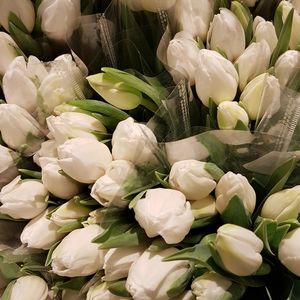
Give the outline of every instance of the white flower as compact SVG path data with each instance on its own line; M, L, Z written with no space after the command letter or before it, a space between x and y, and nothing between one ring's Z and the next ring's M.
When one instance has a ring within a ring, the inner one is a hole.
M39 159L42 169L42 181L44 185L50 193L59 198L64 199L70 199L74 196L80 193L82 189L82 185L78 182L67 176L61 172L61 168L58 163L57 159L53 159L44 157Z
M21 152L26 156L30 156L40 148L40 146L44 139L44 135L40 126L37 122L27 111L20 107L14 104L0 104L0 129L2 137L5 143L12 149L17 150Z
M100 270L103 266L104 258L104 251L98 249L99 245L91 242L95 237L103 232L103 229L97 225L90 225L84 228L77 229L68 234L57 247L52 254L52 269L54 273L61 276L72 277L85 276L93 274Z
M285 189L269 196L264 204L261 212L261 216L265 218L269 218L280 222L292 219L297 219L300 211L300 189L298 185L290 189Z
M104 258L104 269L105 275L103 279L105 281L112 281L127 277L130 268L133 263L141 256L145 249L145 247L137 246L139 247L129 247L115 248L109 249Z
M134 300L141 300L139 299L148 300L168 300L167 292L173 283L182 275L187 271L188 265L188 261L176 261L164 262L162 259L177 252L177 249L173 248L168 249L154 253L146 251L133 263L129 271L126 283L126 288L132 296Z
M255 5L258 0L236 0L239 2L245 5L246 6L251 7L255 6Z
M47 158L56 158L58 157L57 148L58 145L56 141L54 140L48 140L44 142L41 145L40 149L35 153L33 157L33 161L38 165L41 166L40 159Z
M226 224L218 228L215 244L216 249L221 260L226 270L236 275L241 276L248 276L252 274L258 270L262 263L262 257L260 253L263 249L263 242L256 236L254 232L239 226L231 224Z
M185 31L180 31L182 32L178 32L170 42L167 49L167 63L170 68L171 73L175 82L178 82L182 79L188 79L192 85L194 84L195 70L197 65L197 61L199 50L198 44L190 33Z
M175 8L175 19L179 25L180 29L191 33L194 38L199 37L202 41L206 41L207 31L208 33L210 23L213 17L213 11L214 5L213 1L207 0L177 0Z
M238 121L242 122L247 128L249 123L249 118L246 111L235 102L226 101L221 103L220 103L217 108L217 115L218 125L221 130L231 130L235 129L236 125L237 125Z
M222 51L226 56L228 60L233 61L237 59L241 54L244 50L246 45L245 37L245 33L243 28L240 22L236 16L228 9L222 7L219 14L215 15L209 29L207 38L208 48L217 51Z
M27 276L19 277L13 285L9 300L46 300L48 296L48 287L46 282L40 277L32 275Z
M16 219L22 218L25 219L31 219L35 217L45 210L47 206L48 192L40 181L31 179L21 180L21 176L17 176L12 182L2 188L0 194L0 202L3 204L0 207L0 212L8 215Z
M290 0L290 1L295 9L299 14L300 11L300 1L298 0Z
M68 40L71 36L73 32L79 25L79 17L81 16L80 5L80 0L43 0L39 6L38 11L38 15L41 19L41 30L45 33L47 37L58 42L64 42Z
M120 297L113 294L108 290L108 284L105 282L101 283L99 282L89 288L87 295L86 300L125 300L129 298L126 298Z
M33 30L35 22L35 15L34 6L31 0L18 0L14 1L8 0L1 0L0 20L0 24L4 27L6 31L9 31L9 25L8 21L9 15L10 13L14 13L25 26L28 31L30 32Z
M172 188L181 191L185 196L189 200L200 200L208 196L216 187L216 183L213 178L205 169L206 163L195 160L184 160L175 163L172 167L170 172L169 179L169 183Z
M235 65L238 71L239 77L239 86L241 91L243 91L248 82L249 82L254 78L259 75L266 72L267 68L268 68L271 56L271 52L270 48L268 44L264 39L260 42L250 44L237 60L236 59Z
M124 185L126 182L126 180L137 178L137 172L134 165L131 162L123 160L114 160L109 166L106 171L104 176L100 177L95 183L92 188L91 192L91 196L97 201L104 206L108 207L112 205L119 207L125 207L128 205L128 201L122 199L122 197L126 195L126 190Z
M59 158L58 162L63 171L68 175L74 179L80 182L89 184L90 183L94 183L99 177L103 176L105 172L112 160L112 157L109 148L104 144L96 140L85 138L73 138L75 139L68 140L57 148Z
M223 213L230 201L234 196L238 196L242 201L245 208L250 214L254 211L256 203L256 195L254 190L248 181L246 177L245 177L240 174L235 174L232 172L228 172L221 178L217 185L215 193L216 193L216 208L219 213Z
M203 49L199 51L198 58L198 64L195 75L196 90L199 97L202 102L205 106L209 106L208 105L210 97L217 105L224 101L232 101L236 95L238 84L238 75L232 63L217 52L210 50Z
M48 209L41 214L34 218L26 225L21 234L20 239L22 243L27 245L30 248L34 248L47 250L58 241L63 238L64 234L59 233L57 232L60 227L46 217L52 211Z
M217 214L215 199L211 196L210 195L202 199L195 201L191 201L191 207L193 214L194 218L197 219L209 217L211 217Z
M147 191L145 197L138 201L134 209L136 219L140 225L146 232L149 237L162 236L166 243L171 244L176 244L183 240L190 230L194 220L193 214L189 202L187 202L185 196L181 192L169 189L156 188L158 189L151 189Z
M300 245L299 241L300 237L300 228L298 228L293 230L286 234L286 235L282 240L279 245L278 252L278 257L281 263L290 271L298 276L300 276Z
M135 121L131 118L126 119L126 120L119 122L113 134L112 139L112 155L115 160L127 160L133 163L138 164L145 164L157 161L154 154L157 146L157 141L155 136L151 130L145 125L133 122Z

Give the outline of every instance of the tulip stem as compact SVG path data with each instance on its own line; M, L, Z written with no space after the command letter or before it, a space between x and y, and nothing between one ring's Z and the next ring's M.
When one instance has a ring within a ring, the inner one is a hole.
M154 113L156 113L157 109L158 109L157 105L150 100L148 99L142 98L141 101L141 105L142 105L149 110Z

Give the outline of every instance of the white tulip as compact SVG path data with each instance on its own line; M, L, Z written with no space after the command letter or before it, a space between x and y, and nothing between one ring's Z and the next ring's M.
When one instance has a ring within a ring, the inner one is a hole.
M299 69L300 69L300 52L295 50L288 50L280 56L277 60L275 64L275 75L278 79L282 87L286 87L294 77Z
M12 38L6 33L1 31L0 34L0 50L1 54L0 59L0 75L4 75L10 64L19 54L21 52L19 48Z
M213 13L214 5L213 1L207 0L177 0L175 8L175 18L181 30L187 31L191 33L194 38L198 37L204 42L206 38L210 23L213 17Z
M60 227L46 217L52 211L48 209L38 216L34 218L26 225L21 234L20 239L22 243L27 245L30 248L42 249L46 250L50 249L52 245L53 245L61 239L65 235L57 232Z
M195 71L197 64L199 49L197 42L193 38L193 37L190 33L185 31L181 31L175 35L175 36L170 42L167 49L167 64L170 68L170 73L172 74L173 78L176 83L183 79L187 79L193 86L195 79Z
M9 31L9 25L8 21L9 15L10 13L14 13L20 20L25 26L28 31L30 32L33 30L35 22L35 15L34 6L31 0L18 0L14 1L8 0L1 0L0 11L0 24L4 27L6 31Z
M48 287L46 282L40 277L32 275L28 275L30 276L24 276L17 279L12 288L9 300L46 300L48 296Z
M158 189L151 189L147 191L145 197L138 201L134 209L136 219L140 225L146 232L149 237L162 236L166 243L171 244L176 244L183 240L184 238L189 232L194 221L194 219L190 204L181 192L169 189L156 188Z
M79 19L81 15L80 6L80 0L43 0L39 6L37 13L41 20L41 28L43 32L46 36L52 40L59 42L66 42L71 36L73 32L79 25Z
M278 257L281 263L290 271L298 276L300 276L300 255L299 257L300 250L300 246L299 242L300 236L300 228L298 228L293 230L286 234L286 235L282 240L279 245L278 252Z
M41 148L35 153L33 157L33 161L38 165L41 166L40 159L45 158L56 158L58 157L57 148L58 145L56 141L54 140L47 140L41 144Z
M172 299L175 300L195 300L195 298L191 290L187 291L184 292L180 295Z
M272 53L277 45L278 41L278 39L276 33L275 28L272 22L268 21L259 16L256 16L253 23L253 27L254 37L256 42L260 42L264 40L267 42L270 48L270 49Z
M229 9L221 8L219 14L215 15L209 29L207 38L208 48L217 51L221 51L226 55L227 59L231 61L235 61L241 54L245 50L246 44L245 37L245 33L241 23L235 15ZM230 43L227 41L230 40Z
M78 182L67 176L61 172L61 168L58 163L57 159L53 159L44 157L39 159L42 169L42 181L44 185L50 193L59 198L64 199L70 199L82 191L82 185Z
M205 106L209 106L208 105L210 97L217 105L224 101L232 101L236 95L238 84L238 75L232 63L217 52L210 50L203 49L199 51L198 60L198 65L195 74L196 91L200 99Z
M263 206L261 213L262 217L271 219L276 220L280 222L292 219L297 219L300 212L300 189L298 185L290 189L285 189L269 196Z
M258 270L262 263L262 257L260 253L263 249L264 246L262 241L251 231L242 227L236 225L230 224L226 224L218 228L215 244L216 249L221 260L226 270L236 275L241 276L248 276L254 273Z
M47 206L48 192L40 181L31 179L21 180L21 176L17 176L12 182L2 188L0 194L0 202L3 204L0 207L0 212L8 215L15 219L31 219L35 217L45 210Z
M40 126L37 122L27 111L20 107L14 104L0 104L0 129L2 137L5 143L12 149L17 150L21 152L26 156L30 156L40 148L40 146L44 139L44 135Z
M296 9L297 12L300 13L300 1L298 0L290 0L290 1L295 9Z
M50 220L56 224L58 226L63 226L70 223L74 222L83 217L85 217L89 215L90 211L90 209L84 206L76 204L74 200L72 199L58 207L51 215Z
M234 196L238 196L242 201L245 208L251 215L255 209L256 201L256 195L254 190L248 181L247 178L240 174L235 174L232 172L228 172L221 178L217 185L215 193L216 195L216 208L219 213L223 213L227 207L230 201Z
M33 56L29 56L27 63L23 56L17 56L9 66L3 78L3 92L7 103L11 104L15 104L25 109L31 114L35 112L38 106L38 87L47 74L47 70L41 61L37 58Z
M264 115L271 116L275 114L279 110L281 105L280 103L281 93L280 86L279 82L277 78L267 73L263 73L252 80L247 84L242 93L240 97L240 105L245 109L249 116L250 120L257 120L261 119Z
M68 234L57 247L52 254L52 261L51 265L54 273L60 276L72 277L85 276L93 274L100 270L103 267L105 251L99 249L97 244L91 242L95 237L103 232L103 229L97 225L90 225L84 228L77 229Z
M193 214L194 218L197 219L209 217L211 217L218 214L217 213L215 199L211 196L210 195L202 199L195 201L191 201L191 207Z
M135 121L131 118L126 119L126 120L119 122L113 134L112 139L112 155L115 160L127 160L133 163L138 164L148 164L146 163L156 162L156 158L154 154L156 150L157 145L157 141L155 136L151 130L145 125L133 122Z
M127 277L129 270L132 264L141 256L145 249L145 247L138 246L138 247L127 247L109 249L104 258L104 269L105 275L103 279L105 281L112 281L120 279Z
M206 163L195 160L182 160L184 161L177 162L172 166L169 177L169 183L172 188L178 190L183 193L188 200L200 200L208 196L216 187L216 183L213 178L205 169Z
M226 292L230 287L232 284L232 282L224 277L214 272L207 272L202 275L201 276L194 279L191 286L193 293L196 297L197 300L209 300L222 299L227 294Z
M258 0L236 0L246 6L251 7L255 6L255 5Z
M163 261L164 258L177 252L177 249L173 248L153 253L146 250L132 265L127 278L126 287L134 300L144 299L145 300L166 300L170 298L167 295L167 291L176 280L187 271L188 266L188 262L183 260L166 262Z
M254 78L259 75L266 72L267 68L268 68L271 56L271 52L270 48L268 44L264 39L260 42L250 44L237 60L236 59L235 65L238 71L239 77L239 86L241 91L243 91L248 82L249 82Z
M119 207L125 207L128 205L128 201L121 199L128 193L125 186L126 180L134 179L137 178L137 172L134 165L131 162L123 160L114 160L109 166L106 171L104 176L100 177L95 183L92 188L91 192L91 196L97 201L101 204L106 207L113 205Z
M112 294L108 289L108 284L105 282L101 283L98 283L90 287L87 294L86 300L125 300L129 298L125 298Z
M248 127L249 122L249 118L246 111L240 106L239 106L237 102L232 102L227 101L220 103L217 108L217 115L218 125L221 130L231 130L235 129L236 126L239 120L241 122L246 126L244 127Z
M105 174L105 172L112 160L112 157L109 148L104 144L96 140L85 138L73 138L75 139L68 140L57 148L59 158L58 162L63 171L68 175L74 179L80 182L89 184L90 183L94 183L99 178Z

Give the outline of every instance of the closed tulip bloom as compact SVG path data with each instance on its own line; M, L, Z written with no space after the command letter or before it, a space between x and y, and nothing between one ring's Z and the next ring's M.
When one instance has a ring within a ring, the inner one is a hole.
M41 144L41 148L35 153L33 157L33 161L38 165L41 166L40 159L47 158L56 158L58 157L57 148L58 145L56 141L54 140L47 140Z
M189 202L187 202L185 196L181 192L169 189L156 188L158 189L151 189L147 191L145 197L138 201L134 209L136 219L140 225L146 232L149 237L162 236L166 243L171 244L176 244L183 240L190 230L194 220L193 214Z
M17 176L12 182L2 188L0 194L0 202L3 204L0 207L0 212L8 215L15 219L31 219L35 217L45 210L47 206L48 192L45 188L43 184L38 180L29 179L25 180L21 180L21 176Z
M10 300L46 300L48 296L48 287L46 282L40 277L32 275L27 276L19 277L13 285L9 299Z
M243 91L248 82L249 82L254 78L263 73L265 73L269 65L270 60L271 56L271 51L269 45L264 39L263 41L255 43L250 44L237 60L236 59L235 65L238 71L239 77L239 86L241 91Z
M194 218L197 219L203 218L210 217L217 215L218 213L216 209L216 205L214 197L210 196L205 197L205 198L195 201L191 201L191 207L193 214Z
M246 6L251 7L255 6L255 5L258 0L236 0L238 1Z
M241 54L244 50L246 45L245 37L245 33L243 28L240 22L236 16L228 9L221 9L219 14L215 15L210 27L207 38L208 45L210 49L217 51L221 51L226 55L227 59L231 61L235 61ZM230 38L230 43L227 42Z
M287 269L293 273L298 276L300 276L300 246L299 242L300 236L300 228L298 228L293 230L286 234L286 235L282 240L279 245L278 252L278 257L280 261Z
M185 195L188 200L200 200L208 196L216 187L216 183L213 178L205 169L206 163L195 160L186 160L178 162L172 165L171 171L169 177L169 183L172 188L181 191Z
M175 36L170 42L168 46L167 53L167 63L170 68L171 73L175 82L178 82L182 79L187 79L193 86L195 79L195 70L196 70L199 48L197 43L189 32L181 31L175 35Z
M134 300L144 299L145 300L165 300L169 299L167 292L173 283L188 270L188 262L183 260L166 262L163 261L164 258L177 252L177 249L173 248L168 249L154 253L146 251L133 263L129 271L126 283L126 287Z
M129 298L125 298L112 294L108 289L108 285L106 282L100 283L102 282L99 282L90 287L87 294L86 299L87 300L125 300Z
M198 37L204 42L206 38L210 23L213 17L213 13L214 5L213 1L207 0L177 0L175 8L175 18L181 30L187 31L191 33L194 38Z
M72 277L85 276L91 275L102 269L104 261L104 251L98 249L98 245L91 242L95 237L103 232L103 229L97 225L90 225L84 228L77 229L68 234L57 247L52 254L52 261L51 265L54 273L60 276Z
M58 241L63 238L64 234L56 232L61 228L46 217L52 210L48 209L41 214L34 218L26 225L21 234L20 239L22 243L27 245L27 247L32 248L48 250Z
M236 70L231 62L215 51L203 49L199 51L198 58L198 65L195 74L196 91L200 99L205 106L209 106L208 105L210 97L217 105L224 101L232 101L236 95L238 84L238 75Z
M88 184L96 182L97 179L105 174L105 172L112 160L112 157L109 148L104 144L96 140L85 138L76 138L68 140L57 148L59 158L58 162L60 166L64 172L75 180L79 182Z
M260 253L263 249L263 242L256 236L254 232L239 226L231 224L226 224L218 228L215 244L216 249L224 267L228 271L238 276L248 276L254 273L258 270L262 263L262 257Z
M298 0L290 0L290 1L293 5L295 9L299 12L300 12L300 1Z

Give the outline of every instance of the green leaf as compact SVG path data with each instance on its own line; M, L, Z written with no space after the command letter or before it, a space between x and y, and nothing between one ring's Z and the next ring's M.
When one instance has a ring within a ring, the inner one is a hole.
M243 296L246 290L246 287L244 285L238 284L233 282L231 286L229 287L227 291L230 295L231 296L230 300L237 300L242 299Z
M111 117L105 116L101 114L97 113L93 113L89 112L87 113L94 117L102 123L106 128L113 129L118 125L119 122L120 121Z
M131 297L131 296L127 290L126 287L126 279L122 280L120 280L112 283L108 283L108 290L113 294L120 297Z
M18 169L18 171L22 174L32 178L39 179L43 178L42 177L42 173L37 171L35 171L24 169Z
M274 25L277 36L278 37L279 37L283 27L283 22L282 18L283 14L283 6L281 5L279 5L276 10L274 18Z
M204 167L204 170L208 172L213 178L215 180L218 182L224 175L224 173L216 164L212 163L206 163Z
M251 275L254 276L260 276L267 275L271 272L271 268L269 264L263 262L257 271L253 274Z
M202 228L211 225L215 224L219 221L219 217L217 214L216 216L206 217L198 219L195 220L192 225L191 229Z
M163 174L157 171L155 171L155 176L160 183L164 188L170 189L170 185L168 181L169 176L167 174Z
M279 226L278 226L276 231L272 239L270 240L270 244L271 244L273 248L278 249L279 245L281 241L289 231L291 227L291 225L287 224Z
M170 247L170 245L165 242L163 238L158 238L154 239L152 243L148 248L147 250L151 252L157 252L161 251Z
M248 125L247 127L241 120L238 120L234 129L235 130L245 131L249 131Z
M251 14L251 17L249 21L248 25L245 31L245 37L246 43L246 47L248 47L248 44L249 46L251 42L253 37L253 18Z
M135 196L132 200L129 205L129 209L133 209L136 205L139 200L142 199L142 198L145 194L147 191L148 190L145 190L141 192Z
M59 233L69 233L76 229L83 228L82 223L85 219L86 218L81 218L77 220L66 224L61 227L61 228L56 231Z
M29 33L26 27L22 21L23 20L20 20L16 14L11 11L10 12L8 18L8 22L13 24L23 32L27 34L29 34Z
M60 241L59 241L53 245L52 246L49 250L47 256L45 264L46 268L48 265L49 267L52 261L52 255L57 246L60 244Z
M84 277L79 277L73 278L69 280L62 282L58 282L54 285L54 289L62 290L67 289L75 290L78 291L88 282L89 278L88 276Z
M11 281L5 289L5 290L2 296L1 295L1 300L9 300L11 299L11 295L13 287L16 281L14 280L12 281Z
M21 272L21 268L15 263L4 263L3 258L4 257L0 256L0 273L4 278L8 280L12 280L20 277L25 275L25 273Z

